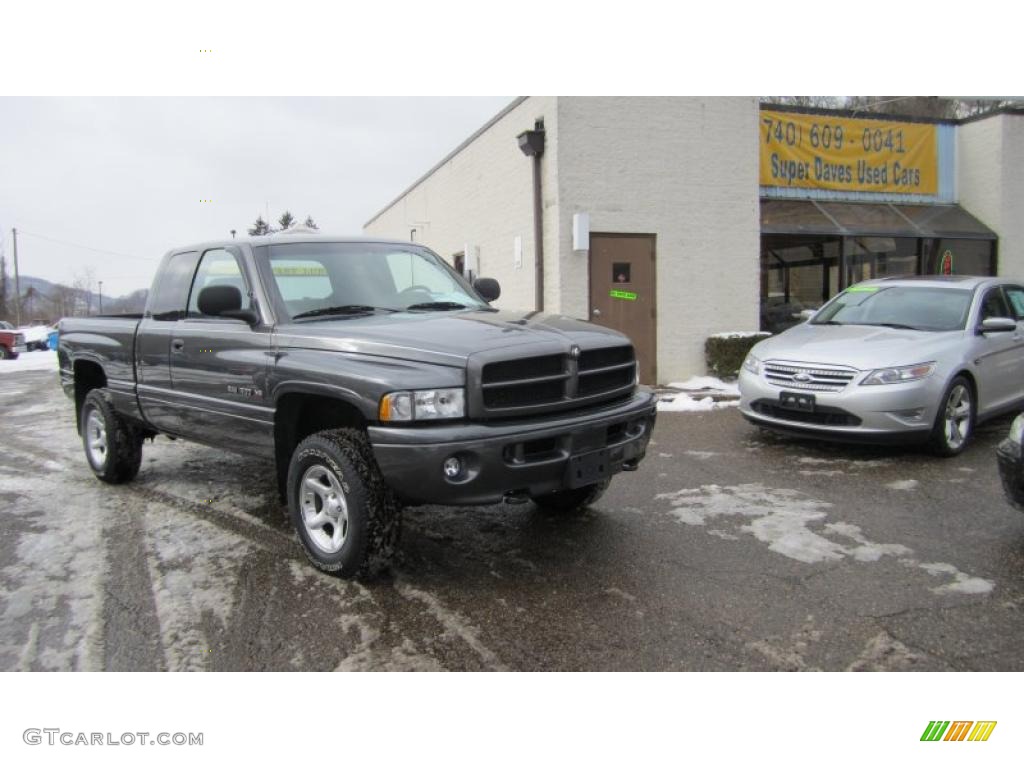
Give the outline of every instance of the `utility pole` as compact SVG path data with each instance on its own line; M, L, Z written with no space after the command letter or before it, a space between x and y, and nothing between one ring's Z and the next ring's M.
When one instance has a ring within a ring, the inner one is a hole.
M102 293L103 281L99 279L98 283L99 291L99 314L102 315L103 313L103 295Z
M18 263L17 240L17 232L16 228L12 228L13 253L15 280L15 302L16 326L20 328L20 284Z

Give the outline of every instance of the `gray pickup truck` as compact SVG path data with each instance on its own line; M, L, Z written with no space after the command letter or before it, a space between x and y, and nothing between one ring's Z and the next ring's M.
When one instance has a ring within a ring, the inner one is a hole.
M595 501L616 472L638 468L655 422L655 396L638 385L634 350L628 339L615 331L563 316L503 311L488 306L501 292L497 282L483 277L471 284L430 250L412 243L296 234L277 235L175 248L162 259L143 315L66 318L60 322L58 354L62 387L73 400L87 460L97 478L110 483L130 482L139 471L143 441L161 434L275 460L279 490L307 555L319 569L349 578L386 564L397 541L404 504L476 505L532 499L539 507L572 511Z

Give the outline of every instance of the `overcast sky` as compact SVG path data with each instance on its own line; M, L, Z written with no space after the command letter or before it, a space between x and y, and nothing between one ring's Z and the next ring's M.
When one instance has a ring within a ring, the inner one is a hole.
M274 221L287 208L301 221L310 214L324 232L360 235L363 223L509 102L511 97L477 98L38 98L0 98L0 225L11 276L11 227L17 227L20 273L70 283L75 273L92 265L106 295L115 296L149 285L160 256L174 246L226 236L232 228L242 234L267 207Z

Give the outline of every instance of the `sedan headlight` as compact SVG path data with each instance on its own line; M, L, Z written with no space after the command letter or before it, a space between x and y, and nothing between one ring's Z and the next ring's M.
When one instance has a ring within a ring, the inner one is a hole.
M449 419L461 418L465 416L465 396L463 388L441 389L393 392L385 395L380 401L378 414L381 422Z
M748 353L742 364L743 369L755 375L759 374L760 370L761 361L751 353Z
M927 377L935 370L935 362L928 362L908 366L878 369L873 371L861 381L861 385L875 385L901 383L919 380Z
M1024 444L1024 412L1016 417L1012 423L1009 434L1009 440L1019 445Z

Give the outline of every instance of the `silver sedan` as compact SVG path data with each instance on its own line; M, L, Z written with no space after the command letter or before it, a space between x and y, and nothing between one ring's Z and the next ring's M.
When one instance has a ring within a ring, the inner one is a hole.
M1024 402L1024 286L1013 281L999 278L925 276L874 280L851 286L824 305L808 321L755 345L745 360L739 376L740 411L747 420L762 427L830 439L872 442L926 442L940 455L951 456L963 451L977 422L1014 409Z

